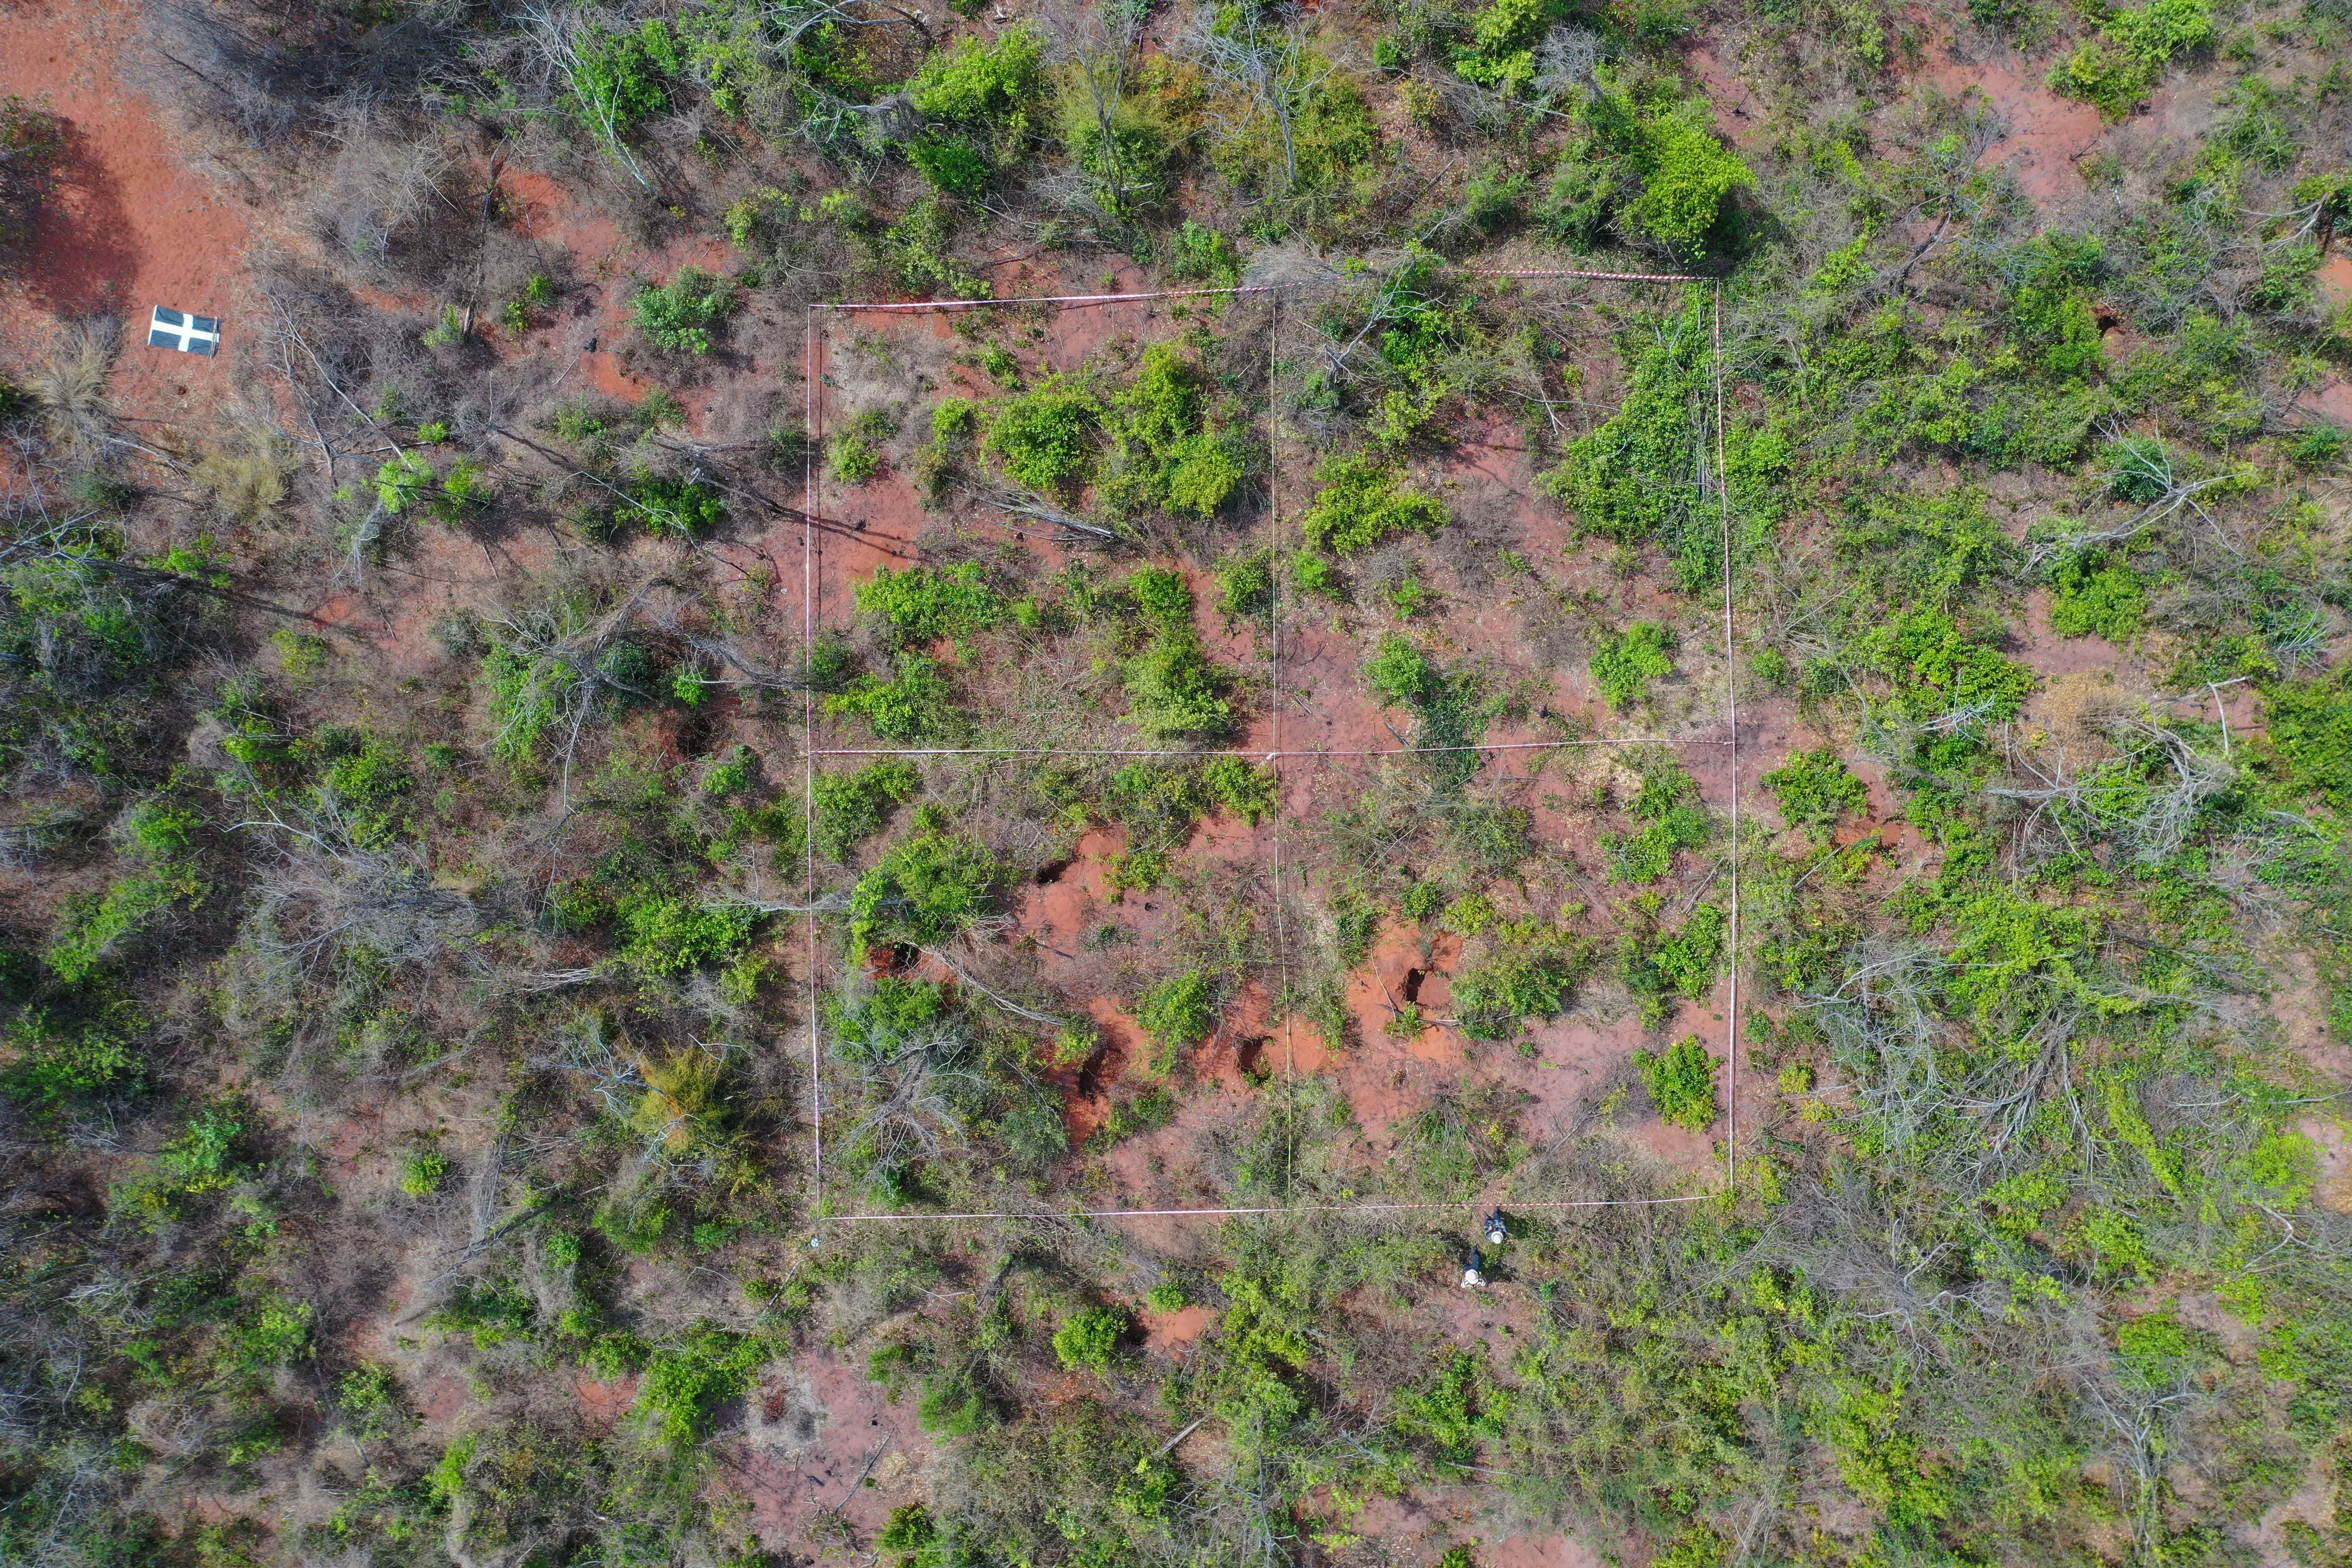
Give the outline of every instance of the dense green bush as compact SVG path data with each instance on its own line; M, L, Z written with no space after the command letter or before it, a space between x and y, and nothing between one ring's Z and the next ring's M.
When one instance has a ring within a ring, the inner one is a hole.
M976 196L985 193L992 174L986 154L963 138L948 136L926 136L908 144L908 162L939 191L956 195Z
M698 1436L715 1407L743 1394L772 1350L761 1339L700 1322L674 1342L656 1346L646 1361L638 1391L638 1407L651 1417L660 1438L672 1443L689 1442Z
M828 714L862 716L879 740L897 744L911 744L952 737L961 731L963 718L954 705L955 692L938 661L920 654L903 651L897 658L892 679L861 675L823 700Z
M1654 623L1636 621L1613 638L1598 646L1590 657L1589 668L1595 683L1612 708L1632 707L1644 699L1650 680L1664 679L1674 673L1673 643L1666 628Z
M1004 29L992 43L973 36L961 39L954 47L930 56L906 87L916 109L923 114L948 121L1016 126L1038 98L1045 82L1043 48L1037 34L1025 25Z
M1129 1315L1119 1308L1089 1307L1072 1313L1053 1336L1053 1348L1063 1368L1073 1371L1108 1371L1119 1348L1119 1342L1132 1326Z
M1777 798L1783 815L1791 825L1822 829L1832 827L1845 812L1867 810L1868 794L1864 782L1853 775L1834 750L1793 750L1785 764L1763 773L1759 783Z
M919 645L967 636L1002 625L1011 616L1013 604L992 586L980 564L969 561L949 568L915 565L896 573L885 566L855 588L858 610L883 617L898 641Z
M982 447L1013 481L1043 492L1066 495L1091 476L1103 410L1086 387L1059 375L1046 377L1033 390L992 407Z
M2098 636L2118 643L2128 640L2143 625L2147 596L2144 580L2126 562L2100 551L2068 552L2052 566L2053 595L2050 613L2053 629L2064 637Z
M578 110L592 131L604 136L618 136L646 118L668 111L672 105L666 79L677 77L684 68L677 42L666 23L659 18L648 18L633 29L593 29L583 35L570 82Z
M2127 117L2177 55L2195 50L2211 40L2216 27L2210 0L2150 0L2143 8L2109 11L2100 25L2100 37L2086 41L2049 74L2053 90L2095 103L2110 121Z
M1137 1002L1137 1020L1154 1041L1160 1059L1172 1061L1177 1054L1208 1038L1216 1024L1213 976L1202 971L1188 971L1169 978L1145 992Z
M1570 1005L1591 963L1590 949L1579 942L1544 941L1517 950L1499 952L1466 966L1454 978L1453 999L1465 1035L1475 1039L1507 1039L1518 1034L1526 1021L1554 1018Z
M1678 98L1663 80L1636 91L1627 88L1605 67L1596 73L1597 89L1580 113L1617 167L1598 169L1576 184L1565 168L1551 199L1554 223L1590 235L1598 226L1599 210L1632 190L1616 213L1628 238L1654 245L1679 260L1698 255L1719 219L1723 202L1734 191L1755 184L1752 171L1713 134L1713 108L1704 97Z
M705 356L714 348L714 335L736 311L739 302L733 284L689 266L681 268L667 285L639 284L632 298L639 331L659 348Z
M855 885L850 898L851 939L860 947L877 941L904 941L919 945L939 945L961 932L989 908L1004 870L985 847L968 836L926 831L895 847Z
M1678 1040L1662 1055L1638 1049L1632 1058L1663 1121L1696 1131L1705 1131L1720 1114L1714 1061L1696 1035L1688 1035Z
M855 772L819 774L814 782L815 844L821 852L837 861L846 861L860 843L884 827L892 807L913 799L921 791L921 776L909 763L894 759L877 762Z
M1107 415L1113 458L1103 484L1106 500L1125 510L1148 506L1201 519L1213 518L1237 491L1246 474L1236 439L1213 425L1212 405L1200 369L1169 344L1157 342L1147 349L1131 384L1113 399Z
M1628 386L1620 410L1591 432L1568 444L1559 465L1540 476L1539 486L1568 508L1579 528L1622 543L1657 543L1673 560L1678 585L1694 593L1716 580L1722 565L1722 520L1699 497L1693 479L1695 449L1707 429L1697 411L1712 407L1711 347L1704 300L1695 291L1682 310L1633 353Z
M1644 1026L1654 1027L1666 1020L1676 995L1695 1002L1704 998L1716 981L1727 931L1727 917L1719 906L1702 902L1675 931L1627 931L1621 939L1618 958L1619 977L1637 1000Z
M1180 629L1164 629L1155 635L1144 650L1127 661L1123 672L1131 721L1155 741L1213 740L1231 734L1235 721L1227 673L1212 660L1189 626Z
M749 942L756 916L745 906L704 905L689 897L635 890L616 902L615 914L624 937L623 957L637 967L656 975L675 975L698 967L726 962L739 955Z
M1434 533L1444 526L1450 518L1441 502L1409 487L1399 468L1375 457L1360 456L1328 458L1316 469L1316 479L1322 488L1301 520L1304 533L1313 547L1342 557L1365 550L1400 532Z

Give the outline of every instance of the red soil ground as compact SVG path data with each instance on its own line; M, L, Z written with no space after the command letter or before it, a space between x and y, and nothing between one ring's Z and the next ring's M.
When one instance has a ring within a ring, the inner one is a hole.
M224 348L233 345L250 314L251 299L240 278L245 252L258 215L204 178L169 142L152 105L123 84L117 61L131 35L133 7L126 4L22 0L0 14L0 92L44 102L66 122L67 151L59 195L41 216L31 252L0 296L0 353L20 362L39 359L55 341L58 321L111 315L122 321L124 347L110 390L129 416L202 426L226 399L228 361L144 346L148 310L156 304L224 319Z

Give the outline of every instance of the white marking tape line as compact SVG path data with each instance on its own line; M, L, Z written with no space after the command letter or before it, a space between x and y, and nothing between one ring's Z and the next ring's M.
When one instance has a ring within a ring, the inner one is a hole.
M1720 740L1639 737L1388 749L1176 751L1070 748L817 748L814 693L804 694L804 804L807 902L815 905L814 783L817 756L1097 756L1197 758L1236 756L1274 763L1278 760L1523 751L1646 744L1727 746L1730 771L1729 957L1726 1025L1727 1110L1726 1191L1736 1197L1740 860L1736 656L1729 498L1726 477L1720 279L1696 275L1628 274L1573 269L1465 269L1471 277L1706 284L1712 289L1712 368L1715 395L1716 483L1722 538L1727 737ZM1487 1199L1470 1204L1357 1203L1225 1207L824 1214L823 1163L817 916L813 908L805 921L808 974L814 1223L892 1223L950 1221L1230 1217L1315 1213L1426 1212L1483 1208ZM1330 286L1306 284L1006 299L818 304L808 307L804 356L808 446L804 462L803 558L804 652L815 651L815 453L821 446L817 310L908 312L1039 304L1091 305L1168 299L1272 293L1278 306L1282 288ZM1658 1198L1526 1201L1508 1205L1525 1210L1664 1205L1704 1202L1712 1194ZM1273 686L1280 691L1279 625L1275 629ZM1286 1020L1286 1080L1289 1079L1289 1040ZM1275 390L1270 378L1267 392L1272 419ZM1276 965L1287 971L1286 951Z
M847 1214L824 1216L824 1223L1026 1219L1040 1220L1269 1215L1313 1213L1483 1211L1500 1206L1513 1211L1622 1206L1657 1206L1706 1202L1714 1194L1693 1194L1657 1198L1513 1201L1506 1197L1486 1197L1467 1203L1361 1203L1200 1208L982 1211L897 1214L885 1212Z
M830 756L1030 756L1040 755L1210 759L1227 756L1272 762L1283 758L1333 758L1423 755L1464 752L1497 752L1569 748L1643 745L1695 746L1732 744L1730 740L1637 736L1541 742L1484 743L1447 746L1302 750L1167 750L1059 747L878 748L819 748L815 754Z

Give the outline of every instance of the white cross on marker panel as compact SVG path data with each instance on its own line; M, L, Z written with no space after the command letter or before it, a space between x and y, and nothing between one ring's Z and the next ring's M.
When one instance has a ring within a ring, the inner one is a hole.
M152 310L149 345L210 356L215 353L219 336L220 322L217 319L191 315L160 306Z

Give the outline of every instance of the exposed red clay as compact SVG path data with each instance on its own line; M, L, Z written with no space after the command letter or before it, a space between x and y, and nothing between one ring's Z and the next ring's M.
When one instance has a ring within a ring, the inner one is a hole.
M1200 1337L1216 1320L1215 1311L1204 1306L1188 1306L1167 1312L1146 1310L1142 1315L1148 1351L1171 1355L1179 1353Z
M0 349L18 358L38 358L54 340L57 321L111 314L121 321L123 350L110 387L123 413L171 423L205 424L227 398L229 363L249 332L253 309L240 270L253 220L244 205L212 187L173 150L152 106L121 81L117 59L132 39L136 6L121 4L45 4L33 0L0 11L0 92L43 101L66 122L67 150L58 195L39 216L31 253L0 299ZM223 353L212 358L145 346L147 314L158 304L224 320Z
M2011 168L2023 193L2044 207L2078 197L2085 189L2077 163L2104 139L2107 128L2095 106L2058 96L2047 85L2046 69L2014 55L1970 62L1953 54L1939 62L1927 79L1940 91L1955 99L1977 89L2000 118L2006 132L1993 146L1987 161Z

